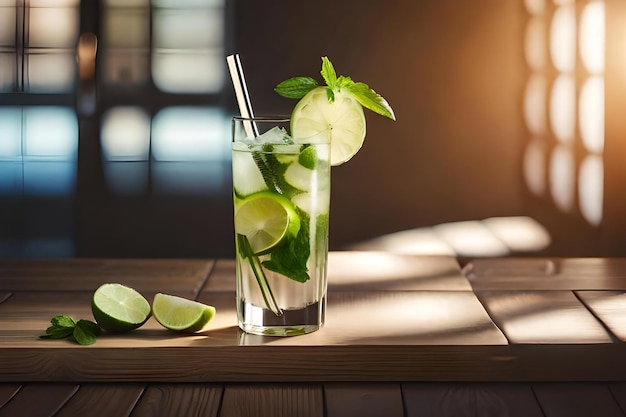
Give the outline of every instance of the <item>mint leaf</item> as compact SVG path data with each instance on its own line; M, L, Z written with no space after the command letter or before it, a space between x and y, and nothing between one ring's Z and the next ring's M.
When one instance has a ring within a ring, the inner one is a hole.
M58 316L54 316L51 320L51 324L54 326L65 327L69 327L73 328L76 324L76 323L72 317L65 315L56 315Z
M333 65L326 55L325 56L321 58L322 60L322 65L321 74L328 87L332 89L334 88L337 81L337 76Z
M310 216L304 211L297 207L295 208L301 220L301 226L297 235L293 238L291 238L279 246L272 250L269 260L263 261L262 264L266 269L276 272L298 282L304 283L310 279L308 272L307 262L310 254L309 237L309 228Z
M66 338L72 335L74 327L51 326L46 329L46 334L39 337L45 339L61 339Z
M96 323L86 320L79 320L76 324L73 332L74 340L81 345L90 345L95 343L97 337L100 333L100 327Z
M359 102L363 106L381 115L389 118L395 121L395 115L391 107L386 100L367 85L367 84L359 82L350 84L347 84L346 87Z
M310 91L318 86L318 82L314 79L310 77L293 77L278 84L273 90L285 98L299 99L303 97Z

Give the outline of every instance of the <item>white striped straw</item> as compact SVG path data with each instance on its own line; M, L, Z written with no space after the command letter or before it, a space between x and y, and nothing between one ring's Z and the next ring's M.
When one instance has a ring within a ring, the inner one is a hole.
M227 63L235 91L237 101L240 111L242 117L247 118L253 118L254 116L250 99L240 59L238 54L235 54L227 56ZM255 123L250 121L244 121L244 128L249 138L252 139L259 135L258 129Z

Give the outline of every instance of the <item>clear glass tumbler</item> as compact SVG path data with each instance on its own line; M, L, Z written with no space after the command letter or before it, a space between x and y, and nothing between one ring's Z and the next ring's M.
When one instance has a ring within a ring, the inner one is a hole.
M310 143L306 140L289 136L289 118L271 117L244 118L235 116L232 121L232 154L238 322L241 329L252 334L287 336L312 332L320 328L324 323L327 289L326 274L330 194L330 148L328 143Z

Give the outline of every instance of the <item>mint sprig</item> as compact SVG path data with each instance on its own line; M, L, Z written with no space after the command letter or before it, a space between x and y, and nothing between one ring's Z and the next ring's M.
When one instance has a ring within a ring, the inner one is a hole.
M76 321L71 317L66 315L57 315L50 320L51 324L46 330L45 334L39 337L43 339L63 339L72 337L79 345L90 345L95 343L97 337L100 333L101 329L96 323L83 319Z
M365 83L353 81L350 77L344 76L337 76L335 69L329 58L325 56L320 59L322 59L322 68L320 72L323 79L326 84L329 102L333 102L335 97L335 92L345 89L364 107L376 113L396 121L394 112L388 102ZM287 98L300 99L319 85L316 80L310 77L293 77L278 84L274 90L280 95Z

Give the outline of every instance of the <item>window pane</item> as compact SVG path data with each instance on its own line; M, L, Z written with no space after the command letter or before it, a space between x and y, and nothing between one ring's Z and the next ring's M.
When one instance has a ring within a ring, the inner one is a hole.
M65 51L51 51L50 53L32 54L27 57L28 63L28 90L32 92L46 93L63 92L68 92L72 90L74 86L76 73L76 59L75 54L65 53Z
M150 118L146 111L137 107L118 107L110 110L104 115L102 120L101 139L102 147L105 160L142 161L148 159L150 142Z

